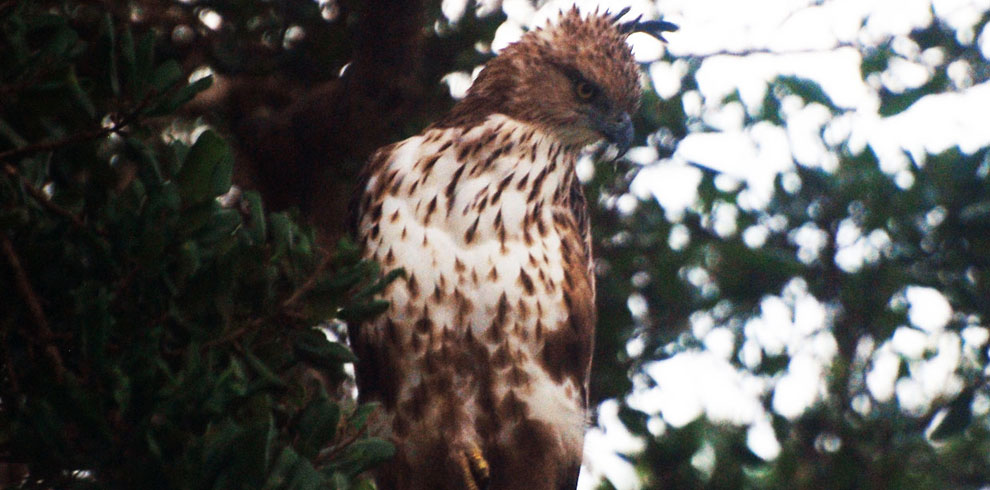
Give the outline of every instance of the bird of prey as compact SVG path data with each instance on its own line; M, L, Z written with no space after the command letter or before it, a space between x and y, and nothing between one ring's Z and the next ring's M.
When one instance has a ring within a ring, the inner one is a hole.
M630 115L638 107L641 89L639 69L626 42L629 32L646 31L658 37L677 26L661 21L619 23L622 14L583 14L573 8L548 27L531 30L487 63L463 99L445 117L415 136L379 149L370 160L352 206L352 226L365 255L388 270L403 268L406 276L390 284L381 296L391 303L386 313L371 322L350 326L350 339L359 359L355 372L361 400L381 402L384 414L381 431L397 445L396 457L376 472L377 487L384 490L574 489L581 463L596 312L592 254L585 197L573 169L584 147L604 139L626 150L634 137Z

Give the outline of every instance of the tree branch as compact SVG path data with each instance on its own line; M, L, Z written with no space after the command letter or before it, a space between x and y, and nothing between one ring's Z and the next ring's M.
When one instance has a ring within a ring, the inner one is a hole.
M293 316L292 308L299 302L305 294L312 290L320 276L324 273L332 260L332 254L323 251L324 257L313 272L306 280L306 281L290 294L288 298L281 303L279 311L274 315L263 318L257 318L251 321L246 325L235 329L223 336L204 343L200 348L203 353L207 349L235 341L248 332L260 326L267 321L276 318L280 315Z
M369 418L377 416L377 411L370 413L368 422L359 429L331 449L317 456L314 461L315 465L319 466L335 460L342 452L344 450L360 438L365 435L373 419Z
M31 154L51 151L105 136L112 133L117 133L132 123L140 114L154 95L153 90L133 109L111 125L78 133L54 141L44 141L5 151L0 153L0 161L12 161ZM51 201L50 196L27 181L15 166L9 163L3 163L3 171L11 177L19 179L27 192L43 207L52 213L67 219L79 228L86 228L85 222L77 215Z
M332 255L324 251L324 257L313 272L302 285L301 285L281 304L282 310L288 310L293 306L307 293L314 287L317 280L324 272L332 259Z
M817 48L798 49L783 51L778 51L767 47L732 50L729 49L697 54L687 53L677 55L678 58L686 58L692 60L701 60L718 56L723 56L744 57L759 54L764 54L780 56L800 54L815 54L829 52L844 48L850 48L861 50L865 47L860 44L852 42L839 42L834 45L829 47Z
M64 377L65 368L59 352L54 342L54 337L37 295L24 269L9 237L3 234L0 238L0 246L14 274L15 283L18 291L28 308L30 316L37 327L40 337L44 344L44 352L52 364L57 380L61 383Z
M15 167L9 164L4 164L3 170L10 176L19 179L26 191L44 208L52 213L67 219L75 226L79 228L85 228L85 223L80 217L68 210L54 203L45 192L35 187L23 177Z
M0 152L0 161L11 161L30 154L51 151L118 132L133 122L155 94L155 91L150 91L146 97L133 109L109 126L97 128L67 136L58 140L43 141L17 148Z
M7 361L5 362L8 379L10 384L10 388L13 393L20 393L20 387L17 374L14 369L13 360L10 349L9 342L8 343L4 337L3 342Z
M237 328L230 333L221 337L203 343L200 348L200 352L204 354L208 349L231 342L235 341L249 331L249 328L255 328L264 322L264 319L259 318L250 322L248 326Z
M74 134L60 139L49 141L44 141L5 151L0 153L0 161L6 160L9 161L17 159L30 154L50 151L101 137L115 130L116 126L108 128L100 128Z

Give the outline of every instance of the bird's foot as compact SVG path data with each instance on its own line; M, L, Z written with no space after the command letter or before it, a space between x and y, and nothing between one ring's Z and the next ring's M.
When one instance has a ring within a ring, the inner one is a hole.
M469 448L459 454L457 460L463 476L465 490L483 490L487 489L490 479L490 467L481 450L477 445L471 444Z

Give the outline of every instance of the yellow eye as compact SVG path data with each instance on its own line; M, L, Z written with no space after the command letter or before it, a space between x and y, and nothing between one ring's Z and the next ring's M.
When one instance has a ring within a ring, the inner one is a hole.
M581 100L588 101L590 100L597 94L598 90L594 85L588 82L582 81L578 81L575 87L575 90L577 95Z

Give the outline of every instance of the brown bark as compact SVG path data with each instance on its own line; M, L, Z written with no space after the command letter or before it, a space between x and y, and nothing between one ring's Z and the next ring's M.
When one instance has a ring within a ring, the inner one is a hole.
M276 74L265 77L241 77L229 91L226 116L238 148L238 184L258 190L271 210L280 210L296 206L317 228L324 243L334 243L346 230L347 207L359 171L375 149L421 129L447 110L452 103L440 79L455 68L458 57L469 51L479 39L489 39L501 18L478 19L469 13L454 30L440 37L431 27L433 20L428 13L438 9L433 0L376 0L361 3L352 14L356 20L350 28L353 49L347 69L341 77L309 87Z
M239 184L259 190L271 209L299 208L317 227L325 240L331 242L344 233L346 210L356 175L367 156L376 148L394 138L399 122L416 112L417 105L428 91L420 69L424 16L423 0L379 0L363 3L354 14L358 20L353 29L354 47L352 61L341 78L322 83L308 90L303 89L292 102L272 112L252 115L232 127L238 146Z

